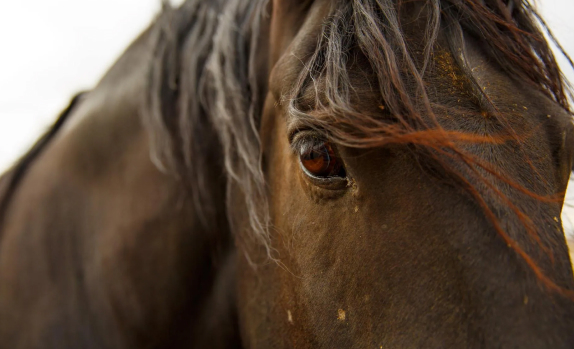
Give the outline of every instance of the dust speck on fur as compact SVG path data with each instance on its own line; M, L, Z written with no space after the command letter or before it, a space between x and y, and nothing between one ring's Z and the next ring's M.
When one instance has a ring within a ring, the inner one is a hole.
M451 85L450 91L452 94L463 91L467 91L469 82L468 78L458 67L451 53L444 50L440 50L434 55L433 55L435 62L440 70L445 76L450 78Z
M344 310L342 309L338 309L338 314L337 319L340 321L345 321L346 319L346 314Z
M289 323L293 323L293 319L292 314L289 309L287 312L287 318Z
M357 195L358 197L358 187L356 182L351 178L349 178L347 183L347 187L352 189L352 195L356 197Z
M355 206L354 211L356 214L359 210L359 207L357 206Z

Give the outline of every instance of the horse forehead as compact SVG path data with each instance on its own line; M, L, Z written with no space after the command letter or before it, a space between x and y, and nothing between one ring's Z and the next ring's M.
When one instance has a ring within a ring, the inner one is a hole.
M544 113L548 103L537 106L538 102L547 98L532 89L518 84L489 59L474 40L465 38L465 53L461 50L453 52L447 42L446 33L442 32L435 43L424 78L430 101L442 106L439 116L449 108L480 119L481 112L490 110L493 102L496 109L516 115L536 117L536 114ZM290 95L300 76L301 69L317 48L317 41L322 29L322 25L332 9L332 0L301 1L289 0L275 0L271 28L271 71L269 77L269 90L278 102ZM350 71L350 81L355 92L352 97L357 97L353 102L360 110L362 104L371 106L380 98L377 87L377 72L372 70L372 66L361 52L356 52ZM410 28L405 34L413 45L413 57L421 65L426 58L422 49L426 44L424 35L419 35ZM322 80L315 80L312 84L303 90L299 97L311 106L315 98L321 98ZM520 118L514 121L529 124L529 120ZM466 62L468 69L460 67L460 62ZM418 21L413 26L419 25Z
M296 54L300 60L304 59L306 55L301 55L302 48L308 51L315 48L317 35L320 33L323 23L328 16L331 10L331 0L320 0L310 1L302 0L298 1L290 0L274 0L270 26L270 67L275 65L288 54Z
M324 0L320 1L300 0L273 0L272 4L271 29L271 42L273 47L272 52L272 60L276 61L285 50L293 38L299 30L302 24L305 20L311 6L315 2L325 2ZM315 4L313 7L317 7Z
M473 86L468 77L456 63L451 52L442 48L432 55L431 67L425 75L429 96L434 102L463 109L477 109L479 91ZM278 102L283 102L285 97L291 96L294 87L299 80L301 69L306 62L304 57L309 57L316 46L316 32L305 32L304 27L288 48L286 52L272 68L269 80L270 91ZM377 86L378 82L377 78L378 72L373 71L371 63L361 52L355 52L349 63L349 82L352 87L351 101L360 111L362 105L368 106L384 104ZM322 99L325 85L324 77L316 77L303 86L303 90L298 93L298 100L304 109L315 104L316 99Z
M275 95L277 100L291 92L291 88L298 80L301 69L309 58L316 51L318 38L322 31L324 22L332 10L332 0L317 0L313 2L289 0L275 0L271 25L270 44L270 66L269 85L271 92ZM472 87L465 75L456 64L451 52L442 48L438 54L433 56L432 64L436 67L430 74L432 79L439 80L443 83L434 88L463 91L465 96L470 96L472 92ZM376 72L372 71L371 65L360 52L356 52L353 69L349 72L370 71L369 85L376 84ZM412 34L410 29L404 36L409 36L409 41L419 48L415 50L422 54L422 49L426 44L424 35ZM358 73L351 77L353 84L362 85L366 75ZM412 27L419 26L420 18L416 22L410 23ZM418 55L416 51L414 56L416 60ZM289 7L296 2L297 6ZM364 90L361 92L372 92Z
M294 85L305 62L312 54L316 48L317 38L321 31L321 24L329 12L329 7L324 5L328 1L317 1L317 3L322 2L323 6L315 3L305 8L299 7L293 9L284 7L286 3L275 1L271 23L270 46L270 63L269 88L276 100L280 101L282 96L288 95ZM278 7L276 3L282 5Z

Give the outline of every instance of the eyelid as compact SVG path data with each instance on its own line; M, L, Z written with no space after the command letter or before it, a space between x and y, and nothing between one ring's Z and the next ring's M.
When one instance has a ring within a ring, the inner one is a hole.
M298 155L302 154L305 151L316 146L322 145L323 143L327 142L327 138L315 131L311 130L303 130L293 135L290 141L291 148L294 153Z
M287 132L289 144L294 144L297 140L299 138L303 136L307 136L311 137L314 136L325 141L328 139L327 132L323 131L321 126L304 122L297 118L291 117L287 124Z

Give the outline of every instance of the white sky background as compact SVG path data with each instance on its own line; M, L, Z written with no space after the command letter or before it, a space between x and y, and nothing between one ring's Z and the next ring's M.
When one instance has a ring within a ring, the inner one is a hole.
M12 164L39 136L49 126L75 93L92 88L128 45L133 40L145 29L160 9L160 0L2 0L0 6L0 173ZM552 30L567 52L574 57L574 0L536 0L538 8ZM568 221L574 221L574 208L566 209L563 215L565 226L571 226ZM570 80L574 82L574 73L567 65L564 59L559 60ZM574 184L568 194L569 201L574 204Z

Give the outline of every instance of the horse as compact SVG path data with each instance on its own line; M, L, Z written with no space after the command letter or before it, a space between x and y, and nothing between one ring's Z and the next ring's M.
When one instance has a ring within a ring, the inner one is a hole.
M64 348L574 348L574 279L560 217L564 196L573 161L573 127L566 83L544 36L545 24L526 0L187 0L177 9L167 4L147 30L128 48L93 90L78 95L50 130L0 180L0 347L13 349Z

